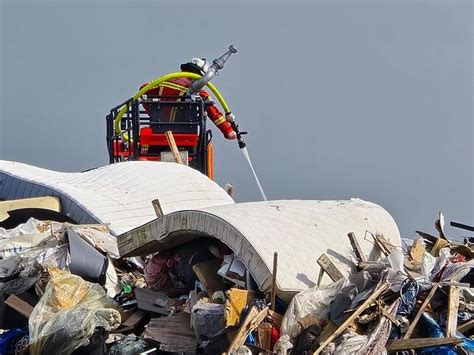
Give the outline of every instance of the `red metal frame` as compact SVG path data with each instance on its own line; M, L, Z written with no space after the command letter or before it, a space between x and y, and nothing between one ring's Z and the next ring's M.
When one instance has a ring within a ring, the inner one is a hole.
M165 133L152 133L152 129L149 127L143 127L140 131L140 138L139 142L141 145L158 146L169 146ZM178 147L186 146L187 147L196 147L198 144L199 135L197 134L172 133Z

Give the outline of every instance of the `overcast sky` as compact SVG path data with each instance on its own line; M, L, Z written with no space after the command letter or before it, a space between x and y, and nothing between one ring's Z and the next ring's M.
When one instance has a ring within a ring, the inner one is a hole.
M109 110L134 94L141 83L178 69L181 62L196 56L213 59L233 44L240 50L213 81L227 99L243 130L249 131L247 142L262 183L270 199L343 199L358 197L380 204L394 216L403 236L413 237L415 228L433 233L433 224L439 210L445 211L446 219L474 225L473 107L473 10L471 1L243 1L41 1L1 0L1 72L0 159L18 161L59 171L78 171L106 164L105 116ZM216 140L216 174L218 183L233 182L238 201L254 201L261 197L235 142L228 142L214 129ZM456 229L447 229L453 236L468 234Z

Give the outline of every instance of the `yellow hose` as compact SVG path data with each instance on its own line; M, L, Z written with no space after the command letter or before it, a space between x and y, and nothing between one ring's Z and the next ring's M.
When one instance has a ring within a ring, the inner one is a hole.
M186 77L195 80L201 78L201 76L197 74L188 72L178 72L174 73L168 74L153 80L148 84L137 92L133 97L134 100L140 97L150 90L157 87L164 82L177 78L182 77ZM121 131L121 121L123 116L127 110L127 105L123 105L114 121L115 133L121 135L125 141L130 141L127 133ZM225 100L215 86L210 82L205 85L210 89L217 99L226 113L231 112Z

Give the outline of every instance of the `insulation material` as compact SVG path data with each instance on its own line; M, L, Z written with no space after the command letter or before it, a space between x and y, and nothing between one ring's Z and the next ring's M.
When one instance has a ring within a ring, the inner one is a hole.
M358 199L343 201L311 201L289 200L243 203L211 207L200 210L175 212L118 236L118 247L122 256L144 255L176 246L199 236L210 236L218 239L231 248L249 271L260 289L268 292L271 287L271 274L274 251L278 252L277 294L286 300L297 292L308 289L318 282L319 267L316 260L324 252L346 278L355 269L357 261L347 234L354 232L365 255L371 260L376 260L380 255L380 250L374 246L373 234L381 234L396 247L402 245L399 231L391 215L378 205ZM323 279L323 284L331 282L328 278Z
M156 217L151 201L158 198L165 214L184 209L198 209L211 206L229 204L234 202L230 196L214 182L196 170L179 164L141 161L126 162L109 165L80 173L65 173L48 170L16 162L0 161L0 199L8 200L44 196L56 196L61 199L61 211L79 224L90 224L99 223L108 224L112 233L117 235L148 222Z

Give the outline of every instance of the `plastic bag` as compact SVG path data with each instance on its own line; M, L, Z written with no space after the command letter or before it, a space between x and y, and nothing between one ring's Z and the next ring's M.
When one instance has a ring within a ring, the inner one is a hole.
M221 332L225 327L225 304L206 303L199 301L192 309L192 323L197 338L199 342L205 341L213 338Z
M430 338L441 338L445 337L443 329L426 313L423 313L420 319L421 323L428 334ZM455 346L449 345L443 345L439 346L428 347L420 349L418 353L422 355L433 355L437 354L450 355L456 355L457 353Z
M447 265L443 271L440 279L440 283L450 281L459 282L463 277L467 275L474 266L474 260L467 262L460 262Z
M132 355L140 353L144 351L151 346L143 339L141 339L133 335L128 335L114 343L110 348L109 355Z
M329 314L332 300L349 283L346 279L342 279L327 286L319 288L316 286L300 293L294 296L283 318L281 326L281 335L287 335L292 339L297 337L303 329L298 321L309 315L313 316L317 320L322 320L327 318Z
M423 257L422 255L421 274L427 278L431 278L431 273L434 268L436 264L436 258L427 252L424 252Z
M77 348L89 344L89 338L97 327L102 327L107 331L117 328L120 324L120 314L114 301L107 296L104 290L100 285L87 282L75 275L54 269L51 272L51 279L47 286L44 294L34 309L29 319L30 355L49 354L69 354Z
M59 245L52 248L47 249L40 254L35 260L44 268L56 268L61 270L65 270L69 264L68 249L68 244L62 244L64 245Z
M386 350L385 346L390 335L392 328L392 322L385 316L381 316L376 327L369 332L367 342L359 349L358 354L372 355L376 355L385 354ZM400 303L400 300L396 300L392 305L387 308L387 313L392 315L394 318Z
M401 296L400 299L401 301L396 314L403 316L407 316L411 315L415 308L417 300L417 296L419 291L419 287L416 280L408 280L402 287L400 291Z
M0 329L0 354L4 354L13 353L12 349L16 348L15 347L15 343L27 333L26 329L19 328L15 328L13 329L2 331Z
M282 355L287 355L289 351L293 348L293 344L290 341L290 337L287 335L282 335L275 345L274 350L275 353Z
M448 261L449 263L449 258L451 255L450 249L448 248L442 248L439 252L439 256L436 261L436 263L431 273L431 281L433 281L436 276L441 269L445 266Z
M358 334L350 330L348 330L340 336L340 340L336 346L335 350L335 354L346 355L358 354L358 351L366 344L367 340L367 336Z
M19 237L27 235L33 235L38 234L45 233L49 234L49 230L51 227L52 222L48 221L40 221L34 218L30 218L27 222L20 224L16 227L7 231L7 238L12 238Z
M388 259L390 263L391 267L388 271L387 277L387 281L390 287L393 292L399 292L403 284L408 277L404 269L404 257L402 252L398 249L394 249L388 256Z

